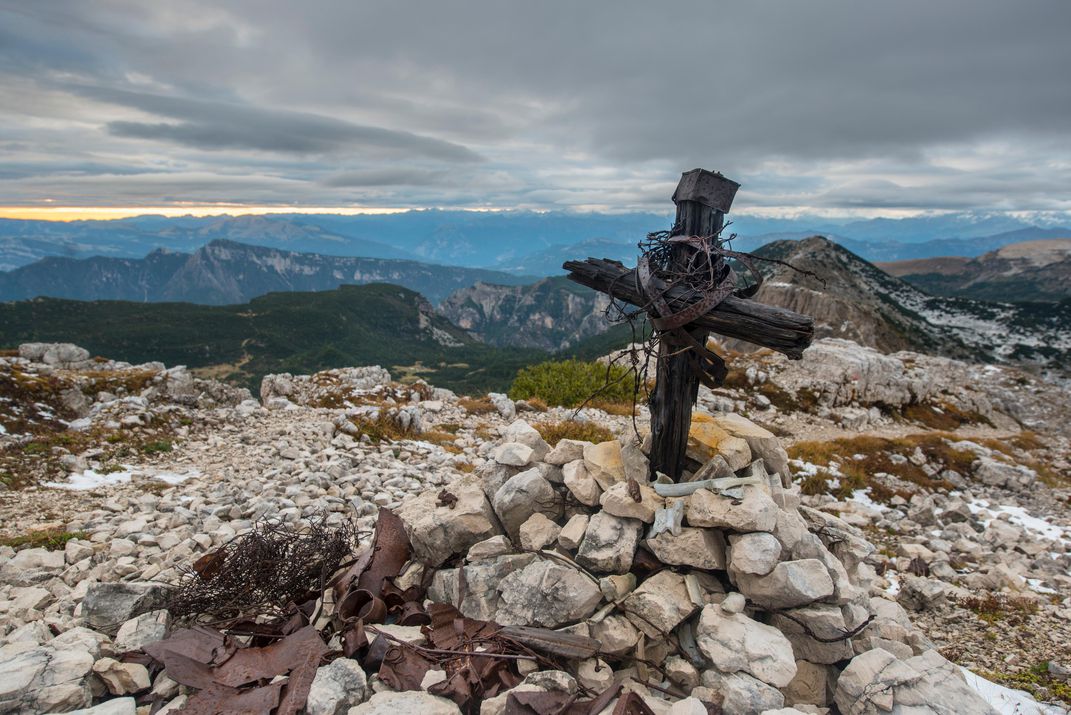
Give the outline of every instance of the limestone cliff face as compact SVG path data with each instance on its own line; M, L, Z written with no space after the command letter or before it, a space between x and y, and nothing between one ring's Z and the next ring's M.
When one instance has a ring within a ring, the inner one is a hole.
M82 260L52 257L7 273L0 272L0 300L19 300L41 296L86 300L111 299L151 302L177 301L207 304L238 304L271 292L332 290L341 285L379 283L399 285L421 293L435 303L456 290L481 280L514 283L526 282L524 277L483 269L435 265L406 260L301 253L219 239L210 242L190 254L156 250L143 259L93 258Z
M449 320L479 339L492 345L537 348L553 351L567 348L585 338L604 332L611 326L604 314L609 301L606 296L576 285L563 278L549 278L527 286L505 286L482 283L455 292L442 303L440 310Z
M929 327L924 319L890 296L910 287L878 270L872 265L832 242L820 237L813 237L802 241L776 242L758 250L758 254L790 263L801 271L774 263L758 263L767 278L754 300L784 307L814 317L816 322L816 338L831 337L844 338L887 352L909 349L931 349L935 346Z

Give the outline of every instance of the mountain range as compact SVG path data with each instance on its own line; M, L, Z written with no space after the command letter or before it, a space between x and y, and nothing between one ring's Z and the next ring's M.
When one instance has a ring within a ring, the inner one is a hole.
M759 248L754 255L771 260L757 262L766 279L754 299L816 317L816 337L841 337L888 352L910 350L983 362L1017 362L1047 370L1066 371L1071 362L1071 299L1056 303L997 303L953 297L933 296L886 272L825 237L813 237L800 241L781 240ZM564 349L576 340L560 327L565 324L579 325L578 338L589 339L612 326L605 316L606 303L590 291L577 293L577 287L565 278L550 278L530 286L495 287L479 285L457 292L442 303L441 310L456 323L494 345ZM1033 252L1028 247L1005 252L1019 255L1050 254L1045 242ZM750 349L737 342L729 347ZM561 306L558 312L548 306Z
M527 275L558 275L562 260L596 254L632 260L637 243L650 232L669 228L672 220L669 212L607 214L570 212L422 210L380 215L288 214L169 218L151 215L105 221L51 221L0 219L0 270L11 270L49 256L140 258L158 249L189 253L212 241L222 239L286 250L352 257L407 259L430 263L497 269ZM850 221L811 216L791 218L734 217L724 235L737 234L736 247L749 251L772 241L823 234L869 260L891 261L947 255L977 256L1010 243L1047 238L1067 238L1071 231L1041 216L1028 220L1003 213L962 213L908 218Z
M509 286L480 283L453 293L439 307L440 312L452 322L483 342L500 347L510 346L529 347L552 351L565 350L588 338L604 333L610 326L604 314L609 302L608 297L572 282L564 277L544 278L532 285Z
M143 259L49 259L2 276L0 285L29 292L105 293L128 300L80 300L41 298L0 303L0 346L36 340L77 342L96 352L134 361L157 359L189 365L238 382L252 382L267 371L299 371L378 362L404 374L434 374L436 383L461 389L503 389L516 369L554 354L594 357L632 340L627 326L612 326L605 316L606 299L559 276L533 281L510 274L392 259L350 258L299 253L217 240L189 255L160 250ZM1006 303L931 295L823 237L776 241L756 250L766 280L755 299L815 316L817 337L843 337L889 352L906 349L982 362L1014 362L1065 375L1071 360L1071 301ZM1016 245L975 260L942 260L931 273L916 274L918 262L906 267L904 275L964 274L965 266L993 266L1015 271L1017 284L1029 280L1059 287L1066 243L1047 241ZM417 290L441 302L438 312ZM348 281L372 284L337 286Z
M301 253L216 239L189 254L156 249L143 259L96 257L84 259L49 257L0 275L0 300L21 300L42 296L84 300L179 301L206 304L238 304L271 292L329 290L345 284L390 283L417 291L436 304L454 291L480 281L508 284L532 282L535 278L484 269L433 265L409 260L348 257Z
M930 294L998 301L1036 301L1057 302L1071 297L1071 239L1056 239L1011 244L972 259L954 256L877 264L881 269L910 283Z
M481 343L445 319L418 293L393 285L373 284L316 292L273 293L240 305L212 306L183 303L143 303L123 301L80 301L46 298L0 304L0 345L13 346L27 342L75 342L97 355L110 355L134 363L158 361L189 366L198 374L256 388L264 374L283 372L307 374L332 367L378 364L388 368L395 377L426 377L435 385L472 393L506 389L519 368L548 358L545 352L515 348L498 349Z

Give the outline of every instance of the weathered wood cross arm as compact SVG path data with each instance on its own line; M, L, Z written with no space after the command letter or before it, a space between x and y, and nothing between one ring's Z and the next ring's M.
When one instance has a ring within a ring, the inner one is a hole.
M781 352L794 359L800 359L803 351L812 341L814 329L814 318L787 309L733 296L729 296L705 315L694 321L693 325L729 337L743 340ZM589 258L584 261L566 261L563 266L570 280L601 292L638 307L643 307L646 301L635 269L629 269L614 260ZM682 287L673 287L665 294L670 307L677 311L700 300L701 294Z

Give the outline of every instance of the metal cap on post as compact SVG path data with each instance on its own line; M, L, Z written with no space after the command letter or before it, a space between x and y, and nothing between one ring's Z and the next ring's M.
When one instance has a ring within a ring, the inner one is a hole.
M691 201L696 202L722 213L728 213L740 184L724 176L720 173L697 168L683 173L678 185L672 197L675 204L684 201Z

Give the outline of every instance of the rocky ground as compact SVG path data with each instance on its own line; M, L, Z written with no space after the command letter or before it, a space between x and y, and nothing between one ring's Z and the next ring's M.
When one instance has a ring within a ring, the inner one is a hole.
M472 400L424 385L398 386L378 367L266 378L259 397L156 364L133 366L95 359L73 346L32 345L0 360L0 537L0 712L62 712L101 703L94 712L178 709L193 691L127 655L166 634L171 619L157 608L158 584L175 583L199 560L265 518L295 524L325 515L328 526L353 521L366 545L381 506L401 514L434 601L454 603L468 617L565 630L602 641L604 649L555 681L527 672L525 690L596 692L614 677L634 676L688 699L636 686L655 712L687 713L718 700L726 712L760 712L790 705L804 711L875 712L893 704L952 702L974 702L952 662L1053 703L1049 711L1027 699L1006 712L1062 712L1071 696L1067 682L1071 634L1071 503L1066 394L1023 373L906 353L886 357L844 341L820 341L800 364L763 354L739 356L727 387L702 393L691 455L706 477L753 479L742 485L704 489L678 503L647 483L641 441L645 419L516 403L499 394ZM333 700L327 672L310 695L309 712L343 713L376 691L358 713L380 712L394 695L376 678ZM688 627L699 649L696 664L662 641ZM797 621L817 631L858 633L831 645L808 637ZM572 584L553 598L532 599L551 582ZM633 567L640 554L669 568ZM439 698L410 707L455 707ZM557 442L562 432L589 440ZM458 513L481 517L458 525ZM443 505L444 491L462 503Z

